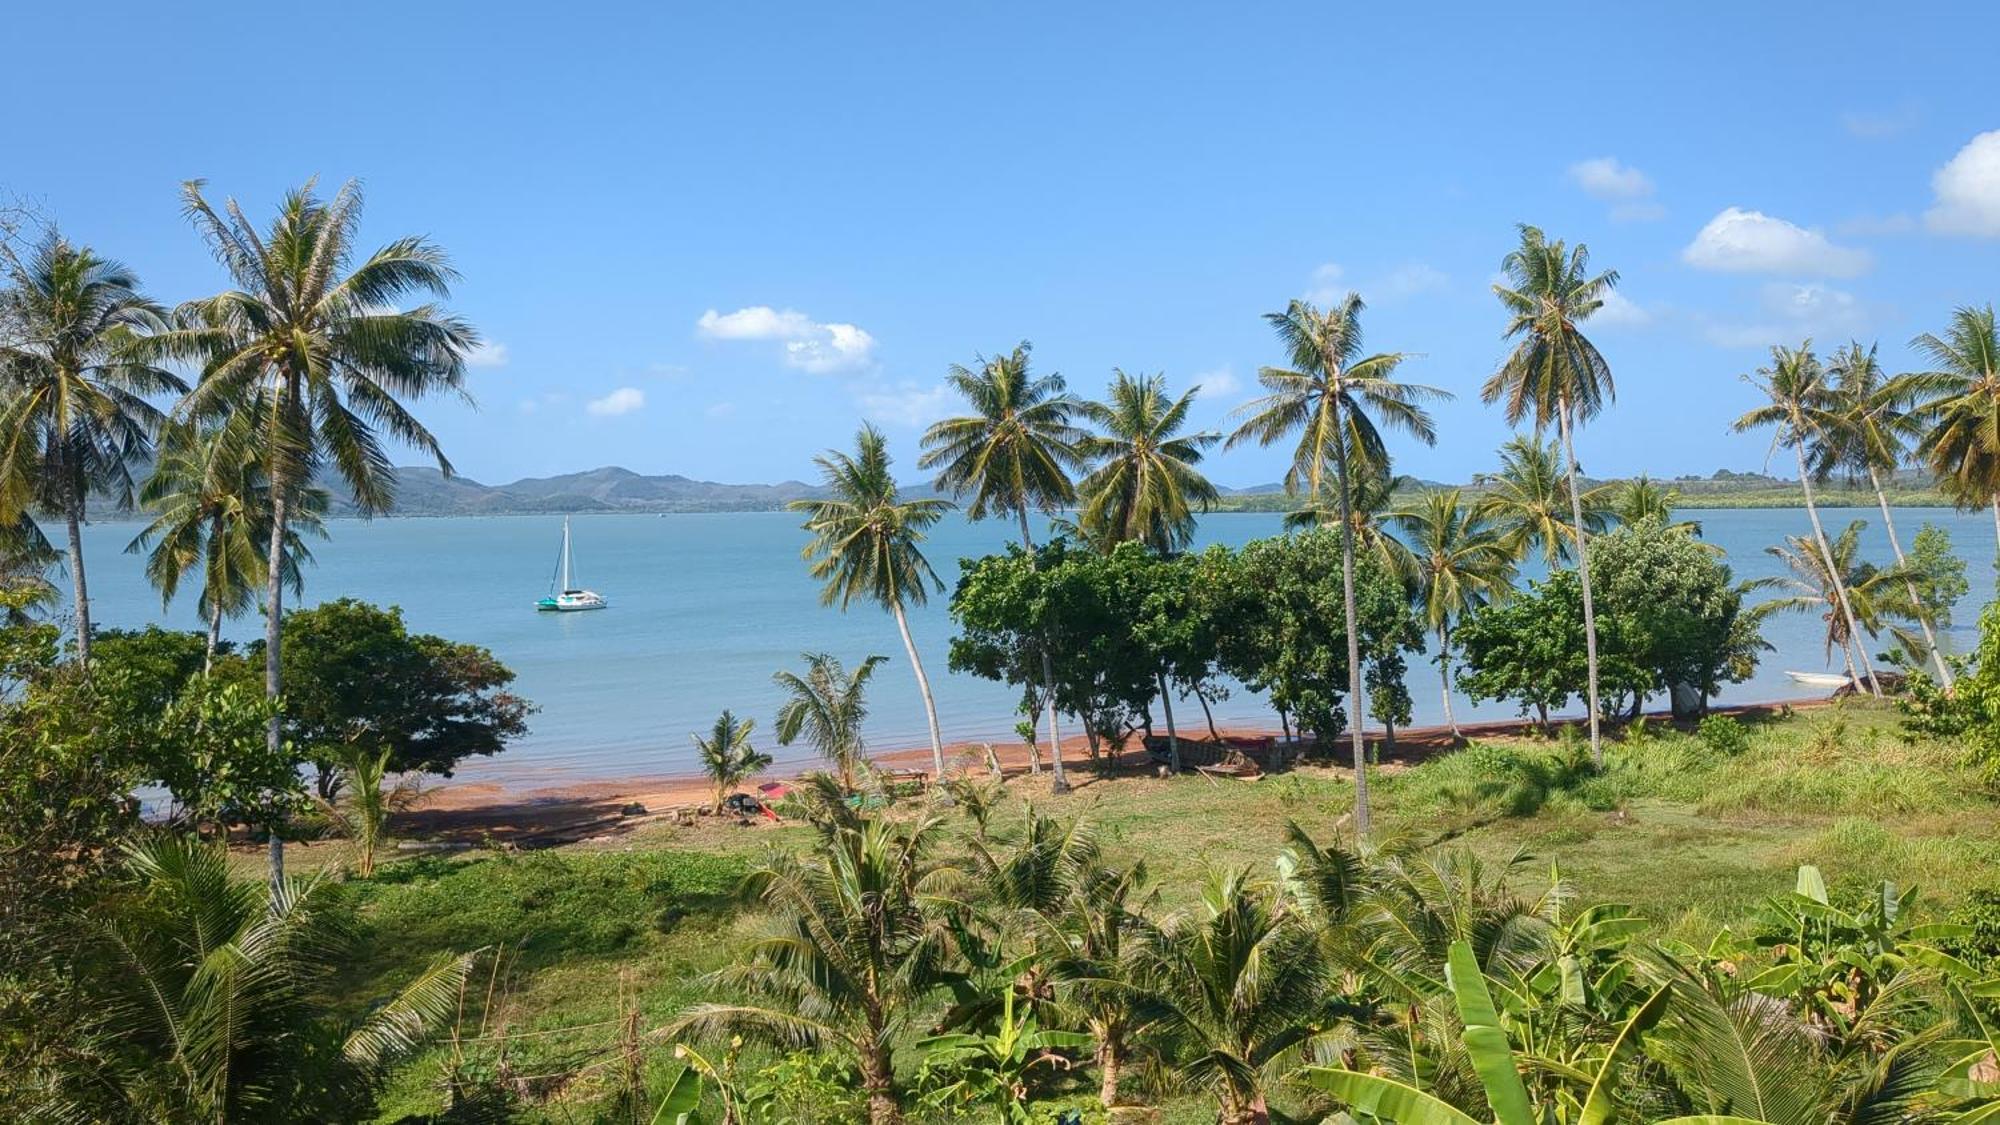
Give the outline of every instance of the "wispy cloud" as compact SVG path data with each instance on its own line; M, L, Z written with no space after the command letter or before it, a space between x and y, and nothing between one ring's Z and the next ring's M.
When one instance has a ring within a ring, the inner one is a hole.
M883 424L911 427L924 426L943 417L948 407L948 388L941 384L923 386L908 380L892 385L869 385L855 388L855 397L867 419Z
M1358 282L1348 280L1347 270L1338 263L1329 262L1316 267L1302 298L1323 308L1342 300L1349 291L1359 292L1370 304L1391 303L1424 293L1444 289L1450 282L1447 274L1425 263L1411 262L1402 264L1381 275Z
M1567 168L1568 178L1590 197L1612 204L1611 217L1616 221L1649 221L1664 217L1665 209L1654 198L1655 184L1645 173L1609 155L1580 161Z
M1728 348L1764 348L1774 345L1796 345L1809 338L1829 343L1866 335L1876 315L1869 305L1854 294L1821 284L1765 283L1759 293L1757 316L1752 319L1711 321L1703 333L1711 343Z
M854 324L816 321L798 310L780 310L767 306L750 306L725 314L709 308L696 322L697 334L709 339L732 341L773 341L783 343L782 358L786 365L809 373L820 374L867 369L872 365L876 341L867 331Z
M1696 268L1722 272L1773 273L1809 277L1853 277L1865 272L1873 262L1868 252L1834 244L1820 230L1804 228L1758 211L1729 207L1716 215L1682 252L1683 261Z
M468 367L479 368L496 368L505 366L509 359L508 350L505 344L491 341L486 341L477 345L467 354L465 362Z
M1869 140L1887 139L1907 132L1918 124L1920 115L1915 104L1907 102L1888 110L1850 111L1842 114L1840 120L1843 127L1851 136Z
M1615 289L1605 292L1602 306L1588 319L1591 326L1629 327L1643 327L1653 323L1655 316L1653 312Z
M1242 390L1243 382L1230 367L1225 366L1198 373L1191 377L1191 383L1200 390L1202 398L1212 402L1221 396L1236 394Z
M646 401L645 391L633 387L623 387L612 391L603 397L591 400L585 406L589 414L602 417L615 417L635 412L644 408Z
M1935 232L1983 237L2000 237L2000 129L1977 135L1932 176L1936 202L1925 214L1926 226Z

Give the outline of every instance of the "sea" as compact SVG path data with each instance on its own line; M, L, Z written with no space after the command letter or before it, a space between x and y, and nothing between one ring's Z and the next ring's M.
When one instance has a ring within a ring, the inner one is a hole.
M576 583L605 595L609 609L583 613L537 613L534 602L551 588L559 553L562 516L502 516L328 521L329 539L313 543L303 604L348 596L400 607L411 629L486 646L519 675L513 688L536 705L528 733L501 755L466 762L456 776L525 788L600 779L683 774L696 770L690 734L707 730L725 707L759 724L752 741L784 767L811 759L805 746L779 747L770 730L780 698L772 673L801 666L801 653L828 651L851 665L874 653L888 657L870 688L866 736L872 752L928 745L921 701L892 617L876 607L824 608L799 554L807 539L793 513L591 514L572 516ZM932 684L946 740L1015 741L1018 693L1009 687L946 670L951 634L947 592L912 610L910 625ZM142 557L125 551L140 525L106 520L86 527L85 545L94 613L99 627L202 627L191 596L165 607L143 576ZM1977 611L1994 593L1995 536L1989 514L1906 508L1894 514L1905 549L1923 523L1944 527L1967 566L1971 588L1942 643L1960 651L1976 643ZM1818 616L1792 613L1768 620L1764 634L1773 647L1751 680L1724 688L1723 703L1771 702L1814 695L1785 676L1786 670L1839 671L1838 655L1829 661ZM1810 528L1804 509L1684 510L1742 579L1779 575L1784 569L1765 549ZM1003 549L1014 524L950 516L934 529L924 549L949 589L965 560ZM1235 545L1280 533L1277 513L1219 513L1202 517L1196 543ZM1822 514L1830 535L1862 519L1864 557L1887 564L1891 552L1876 509L1827 509ZM1410 684L1417 725L1443 721L1436 665L1411 657ZM1218 723L1276 727L1266 700L1239 687L1214 707ZM1455 699L1459 720L1515 718L1515 706ZM224 636L244 642L262 634L255 615L228 623ZM1190 700L1175 710L1184 725L1199 724L1200 711Z

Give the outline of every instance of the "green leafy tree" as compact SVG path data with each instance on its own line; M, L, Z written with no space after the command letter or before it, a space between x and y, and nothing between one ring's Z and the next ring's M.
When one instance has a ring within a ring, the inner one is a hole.
M1423 623L1437 637L1444 714L1455 738L1460 733L1451 705L1451 627L1469 613L1510 593L1515 570L1514 557L1500 533L1480 507L1467 501L1458 489L1426 490L1411 504L1397 510L1391 518L1395 530L1406 543L1417 576L1418 604Z
M1915 596L1928 620L1939 628L1949 628L1956 605L1971 590L1966 578L1967 565L1965 560L1954 552L1948 532L1943 527L1927 522L1920 526L1903 567L1916 583Z
M15 522L32 506L58 514L65 523L79 662L88 668L92 639L92 619L81 532L92 493L108 494L120 508L130 507L133 495L132 462L146 455L161 415L147 398L186 389L177 377L139 357L138 338L165 326L161 308L141 294L138 279L128 268L50 233L26 258L5 257L8 288L0 291L0 318L16 327L0 346L0 521Z
M1081 447L1089 435L1072 423L1081 406L1058 373L1036 378L1029 371L1029 346L1024 340L1009 355L978 359L976 369L953 364L946 383L969 403L974 413L934 423L924 434L919 468L938 470L937 487L967 501L966 512L974 520L1011 514L1018 519L1022 546L1033 558L1036 547L1028 520L1031 509L1048 516L1077 500L1072 474L1083 472L1087 462ZM1067 791L1051 668L1044 649L1042 679L1055 792Z
M777 712L775 732L780 744L788 746L803 737L837 769L843 790L853 791L857 772L865 760L866 751L862 730L868 713L865 698L866 685L886 658L878 655L865 658L850 675L836 658L827 653L808 653L801 656L807 666L804 676L786 670L775 673L772 680L787 696Z
M1543 728L1548 728L1551 713L1580 698L1588 705L1590 683L1580 579L1575 571L1558 570L1504 601L1476 610L1461 621L1455 635L1463 666L1456 683L1472 700L1513 700L1525 716L1532 713ZM1603 681L1633 691L1645 689L1651 678L1607 652L1599 670Z
M720 815L729 791L771 766L771 756L755 749L749 738L755 727L755 719L738 719L726 708L719 716L708 736L691 735L703 771L714 784L712 811Z
M1504 337L1518 343L1482 388L1482 399L1489 404L1501 402L1509 425L1531 420L1538 436L1554 425L1562 442L1583 609L1588 666L1588 702L1591 748L1596 762L1603 762L1599 722L1597 632L1585 509L1573 433L1574 427L1593 418L1615 395L1611 369L1601 352L1581 331L1581 323L1598 310L1619 279L1615 271L1590 273L1588 248L1581 243L1570 249L1562 240L1549 241L1539 228L1523 224L1518 228L1520 244L1502 260L1507 282L1492 287L1510 317Z
M1365 355L1359 317L1365 306L1358 294L1350 293L1335 307L1322 311L1305 301L1293 300L1285 312L1266 315L1288 353L1289 368L1261 367L1258 379L1268 393L1238 410L1247 417L1229 439L1230 446L1252 440L1265 447L1299 435L1285 479L1286 491L1296 493L1303 484L1308 497L1321 496L1325 466L1335 468L1340 533L1350 713L1359 829L1367 831L1369 812L1362 727L1363 690L1355 584L1355 550L1352 479L1388 474L1390 461L1377 417L1383 426L1406 432L1426 444L1435 444L1435 426L1423 403L1450 397L1436 388L1394 381L1393 375L1406 357L1402 352Z
M1099 466L1079 485L1083 506L1079 521L1090 541L1109 543L1138 541L1166 556L1185 547L1193 535L1196 510L1207 511L1219 494L1198 468L1206 449L1221 438L1210 432L1180 434L1200 387L1192 388L1176 399L1168 398L1164 375L1134 377L1115 369L1106 402L1081 403L1078 412L1105 432L1085 437L1078 448Z
M936 778L944 775L943 744L932 691L908 625L906 605L925 605L930 588L945 588L920 550L926 533L953 505L942 499L901 500L891 471L885 438L871 425L858 431L854 456L832 450L816 459L829 494L825 499L792 501L790 508L807 514L804 526L814 536L802 553L812 577L823 582L822 604L846 609L857 595L892 612L925 705Z
M1965 508L1992 507L1996 537L2000 539L2000 434L1995 433L1993 418L2000 413L2000 331L1992 304L1981 307L1964 306L1956 310L1943 337L1927 333L1914 338L1911 346L1931 360L1931 369L1906 377L1905 384L1917 401L1911 416L1923 433L1914 455L1927 462L1943 487Z
M262 733L273 705L250 685L224 682L199 674L162 710L149 759L153 763L151 779L171 793L179 816L195 824L209 823L223 828L226 841L228 824L238 822L274 831L308 806L298 756L290 744L281 744L278 754L271 754Z
M1756 615L1744 611L1745 586L1735 581L1731 569L1692 537L1653 517L1623 526L1597 540L1600 618L1608 646L1626 663L1646 672L1649 681L1632 695L1632 710L1636 718L1649 691L1668 692L1675 716L1687 718L1700 714L1723 683L1743 681L1754 668L1754 652L1762 644L1756 633ZM1748 667L1742 659L1747 648L1752 657Z

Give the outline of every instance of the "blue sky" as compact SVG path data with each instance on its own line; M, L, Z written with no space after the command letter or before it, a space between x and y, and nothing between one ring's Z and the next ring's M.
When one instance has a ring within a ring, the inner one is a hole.
M1770 343L1879 338L1892 371L1913 360L1904 344L1963 304L2000 300L2000 5L1720 4L1389 5L937 4L356 4L312 9L218 2L111 9L38 3L10 13L0 189L37 201L76 239L127 261L168 302L216 290L223 280L178 213L177 183L198 176L261 216L288 185L360 177L368 190L367 241L425 232L448 249L465 277L452 302L492 341L470 381L479 408L438 401L421 407L463 473L490 482L610 464L741 482L809 475L811 456L871 417L888 431L910 477L921 424L950 409L937 385L945 366L1031 338L1039 365L1096 394L1115 365L1205 387L1197 417L1218 429L1277 352L1260 317L1296 295L1361 290L1372 347L1420 353L1406 376L1453 390L1435 450L1399 443L1403 471L1455 480L1487 467L1507 430L1476 390L1502 353L1500 313L1488 287L1520 221L1590 244L1597 264L1621 271L1620 299L1592 328L1617 373L1619 402L1580 437L1588 472L1668 474L1761 467L1764 442L1726 433L1752 393L1738 381ZM1211 475L1232 486L1276 479L1278 451L1220 454Z

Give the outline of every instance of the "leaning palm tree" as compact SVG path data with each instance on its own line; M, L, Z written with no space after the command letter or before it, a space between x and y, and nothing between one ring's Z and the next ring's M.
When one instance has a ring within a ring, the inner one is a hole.
M1338 305L1323 311L1302 300L1293 300L1285 312L1266 315L1287 351L1290 368L1261 367L1258 379L1268 393L1238 409L1244 420L1229 438L1228 447L1252 440L1265 447L1298 436L1284 482L1287 492L1321 497L1326 466L1334 467L1343 552L1343 595L1350 679L1348 704L1355 775L1357 828L1365 833L1369 818L1363 726L1364 706L1354 583L1353 479L1388 473L1390 461L1380 428L1371 414L1427 444L1435 444L1436 430L1423 402L1450 397L1436 388L1394 381L1393 375L1406 357L1403 353L1364 354L1360 315L1365 306L1358 294L1349 293Z
M770 756L755 749L748 740L755 727L755 719L738 719L726 708L717 719L710 733L705 737L699 734L691 735L703 771L714 784L712 812L720 814L730 790L773 764Z
M1599 308L1619 278L1614 270L1590 274L1588 248L1580 243L1572 249L1560 240L1550 242L1539 228L1523 224L1519 227L1520 243L1502 262L1507 281L1492 288L1510 316L1503 338L1519 341L1481 390L1485 403L1502 402L1509 425L1530 419L1538 435L1554 424L1562 441L1585 622L1589 721L1593 760L1602 764L1596 624L1585 518L1573 429L1596 415L1615 394L1609 363L1580 329L1579 325Z
M24 259L7 258L9 287L0 294L0 319L13 327L0 347L0 518L12 523L33 506L57 514L65 521L79 665L89 667L92 620L81 533L92 493L108 494L120 509L129 508L133 498L132 462L146 455L161 415L146 397L185 389L178 378L138 357L138 339L165 326L162 309L140 293L138 279L128 268L50 234Z
M947 384L967 401L974 413L934 423L923 436L919 468L937 470L936 487L969 502L965 511L971 519L1012 515L1018 519L1023 548L1032 561L1037 555L1028 517L1032 509L1048 516L1077 498L1071 474L1084 471L1086 462L1080 446L1088 435L1072 423L1080 403L1067 392L1060 373L1034 378L1029 371L1029 344L1023 341L1009 355L978 359L976 369L954 364L947 374ZM1045 649L1041 654L1044 699L1055 792L1066 791L1051 660Z
M1865 474L1875 494L1898 569L1908 569L1882 481L1882 473L1894 473L1903 464L1907 451L1907 438L1916 428L1908 407L1918 379L1886 379L1872 343L1865 349L1858 341L1853 341L1833 354L1827 365L1838 403L1838 417L1835 432L1840 460L1849 471ZM1916 619L1942 685L1949 692L1955 681L1949 663L1937 645L1934 627L1928 612L1920 612ZM1913 604L1921 605L1913 576L1907 592Z
M1497 528L1509 552L1519 561L1537 553L1551 570L1578 557L1577 510L1581 510L1581 525L1588 534L1598 534L1611 524L1611 490L1603 485L1585 489L1577 505L1571 505L1571 483L1564 471L1560 445L1517 434L1500 448L1500 471L1478 476L1475 481L1481 490L1477 505L1479 512Z
M856 774L866 755L862 729L868 713L865 698L866 688L876 669L888 659L878 655L867 657L851 674L829 653L807 653L805 675L783 670L773 675L773 681L787 696L777 713L775 733L780 745L789 746L802 736L824 757L836 766L843 789L851 792L855 786Z
M1761 612L1803 612L1820 614L1825 624L1825 648L1828 659L1837 648L1843 653L1851 682L1862 683L1856 660L1866 669L1866 637L1874 637L1894 622L1919 620L1923 611L1907 572L1902 567L1879 569L1858 559L1858 542L1865 523L1856 519L1823 552L1818 549L1818 540L1788 535L1784 544L1765 549L1791 572L1791 577L1777 584L1794 592L1760 606ZM1915 650L1914 637L1905 637L1907 649Z
M944 775L943 745L932 691L908 625L906 606L926 604L930 587L942 592L943 586L920 549L926 533L954 505L949 501L931 498L900 500L884 436L870 424L857 433L855 455L832 450L816 459L829 495L824 499L792 501L790 509L806 513L805 529L814 535L802 552L812 577L823 581L822 604L846 609L858 595L892 612L909 658L926 711L936 778Z
M1460 735L1451 703L1451 627L1469 612L1505 596L1510 590L1516 564L1499 531L1456 489L1427 490L1411 505L1398 509L1390 518L1413 559L1418 579L1418 598L1424 622L1437 636L1444 714L1455 738Z
M1934 368L1910 377L1909 387L1924 399L1913 413L1924 433L1914 453L1927 462L1941 484L1962 508L1992 507L1996 537L2000 539L2000 331L1992 304L1982 308L1962 307L1956 310L1944 338L1926 333L1915 338L1911 345L1931 359Z
M1217 875L1205 889L1198 911L1169 921L1149 948L1141 981L1144 994L1158 1006L1158 1031L1184 1049L1180 1075L1214 1093L1220 1105L1222 1125L1268 1125L1267 1093L1277 1061L1309 1037L1324 1018L1328 979L1311 931L1267 890L1252 886L1244 871Z
M231 199L219 213L203 195L201 180L183 184L185 212L238 288L183 305L175 314L176 328L157 337L162 353L200 362L200 380L176 411L181 418L212 422L240 414L252 416L270 499L265 575L265 687L271 699L281 698L281 632L288 533L300 493L330 464L364 514L383 512L393 505L395 478L381 432L431 457L447 475L452 471L434 436L408 410L403 400L462 388L467 355L479 341L469 324L433 303L397 307L412 295L446 296L456 276L442 250L421 237L398 238L354 263L363 196L352 180L323 202L311 182L285 196L271 225L260 233ZM281 743L283 718L275 709L266 736L274 753ZM273 873L282 871L282 841L272 834Z
M1193 536L1196 509L1206 512L1220 495L1197 467L1220 435L1210 432L1180 434L1199 388L1192 388L1177 398L1168 397L1164 375L1132 376L1115 368L1106 403L1081 403L1080 412L1105 432L1085 438L1079 448L1099 466L1079 485L1083 503L1079 521L1088 538L1109 543L1139 541L1165 556L1185 548Z
M1743 378L1768 396L1769 404L1745 413L1732 426L1737 433L1772 425L1775 429L1772 449L1788 445L1795 454L1806 506L1818 551L1825 561L1835 607L1843 619L1846 635L1858 635L1854 612L1819 515L1812 484L1826 475L1839 452L1840 402L1809 342L1796 349L1779 346L1771 348L1771 365ZM1865 651L1859 651L1861 667L1872 694L1879 698L1881 690Z
M898 1122L893 1048L945 979L958 901L947 885L954 874L933 856L942 824L929 816L910 825L856 816L832 827L818 846L806 855L775 855L751 875L748 886L773 916L764 934L710 980L728 999L694 1005L666 1029L668 1034L751 1031L793 1047L841 1049L857 1060L872 1125Z
M146 553L145 574L161 595L163 609L173 601L183 580L198 572L201 583L198 607L207 628L205 668L212 666L224 618L240 616L253 608L257 591L263 587L271 500L260 455L249 441L251 427L245 415L207 427L190 421L171 422L163 428L153 471L139 492L140 506L154 516L126 548L128 554ZM296 596L302 594L304 565L313 560L304 535L324 536L322 517L329 501L323 489L309 488L298 490L287 534L284 585Z

